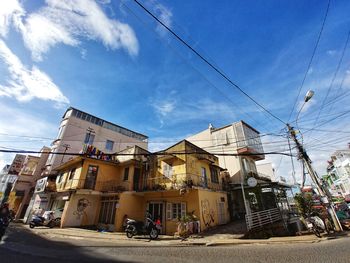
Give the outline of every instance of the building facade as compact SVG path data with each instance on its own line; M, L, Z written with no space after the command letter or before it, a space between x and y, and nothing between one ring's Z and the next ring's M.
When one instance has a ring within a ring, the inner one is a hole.
M136 146L118 152L114 160L107 161L83 157L77 157L57 168L58 175L56 182L56 191L63 197L56 201L64 208L61 221L62 227L71 226L86 226L97 225L106 227L110 230L122 231L125 218L127 217L142 221L145 220L146 211L150 212L154 219L159 219L162 223L162 233L173 234L177 231L178 220L189 215L197 220L200 230L204 230L209 227L227 223L229 218L227 195L222 186L221 169L218 164L218 158L187 141L182 141L157 154L149 154L146 150ZM185 154L189 151L193 154Z
M35 191L34 203L33 208L35 209L40 208L46 210L51 210L58 207L53 201L57 199L55 186L56 178L58 174L56 168L61 165L73 159L77 155L70 155L70 153L75 154L85 151L84 147L92 147L102 153L109 154L117 152L135 145L147 149L148 145L148 137L144 135L112 123L72 107L66 110L63 116L60 124L57 137L52 143L52 149L47 161L41 177L38 181Z
M350 149L340 150L336 151L331 155L331 159L328 163L327 171L327 175L322 178L324 178L324 182L333 196L342 196L350 201Z
M245 214L249 214L256 209L256 193L251 189L255 188L248 185L248 178L259 178L255 162L264 159L263 149L260 137L259 132L243 121L239 121L232 124L217 128L209 124L209 128L188 138L190 142L215 154L224 154L218 157L220 166L227 170L230 175L230 207L232 219L244 217ZM236 154L242 156L225 156L225 154Z

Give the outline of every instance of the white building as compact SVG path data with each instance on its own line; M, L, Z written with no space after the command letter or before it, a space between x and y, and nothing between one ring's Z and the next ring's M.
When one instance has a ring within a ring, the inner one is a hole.
M332 182L331 188L331 192L335 195L340 194L344 197L348 197L350 200L350 149L344 150L339 150L335 152L331 155L331 161L328 167L327 171L330 178Z
M259 132L243 121L239 121L219 128L215 128L209 124L209 128L186 139L196 145L211 153L224 154L228 154L232 153L237 154L248 154L245 156L218 156L219 160L219 166L225 168L229 172L233 183L240 183L243 177L248 175L251 173L257 173L255 161L262 160L264 159L263 149L259 134Z
M57 137L52 144L52 152L69 153L79 153L83 148L84 144L92 145L104 153L114 153L135 145L139 146L147 150L148 146L148 137L142 134L117 125L74 108L70 107L66 111L62 118L59 128ZM55 174L54 169L59 165L75 157L71 155L59 155L51 154L48 158L44 175Z
M35 189L36 194L31 202L33 203L33 209L40 208L46 210L53 210L61 208L56 205L57 201L64 200L69 197L56 192L55 185L57 174L56 167L74 158L77 155L69 155L69 153L76 154L81 153L86 145L90 145L105 153L114 153L136 145L147 150L148 146L148 137L142 134L112 123L72 107L69 107L63 115L59 128L57 137L52 143L52 154L48 157L44 171L42 173L42 178L38 180ZM65 153L63 154L54 154L56 153Z
M264 161L260 162L257 162L256 165L257 171L259 175L270 179L271 181L276 182L278 181L278 178L276 178L275 171L272 165L272 163Z

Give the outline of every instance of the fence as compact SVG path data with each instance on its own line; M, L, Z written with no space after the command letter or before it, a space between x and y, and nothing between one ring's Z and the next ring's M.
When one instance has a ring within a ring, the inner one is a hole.
M279 221L282 219L280 212L278 208L272 208L274 209L265 210L252 213L250 215L246 215L246 223L248 231L252 229L261 227L264 225L270 224L274 222Z

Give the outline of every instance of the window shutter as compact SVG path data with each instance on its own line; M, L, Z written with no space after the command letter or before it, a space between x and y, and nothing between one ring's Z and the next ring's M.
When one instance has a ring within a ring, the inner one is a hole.
M166 216L167 220L172 220L172 203L169 203L169 201L166 205Z
M186 203L185 202L181 202L181 217L182 219L185 215L186 217Z

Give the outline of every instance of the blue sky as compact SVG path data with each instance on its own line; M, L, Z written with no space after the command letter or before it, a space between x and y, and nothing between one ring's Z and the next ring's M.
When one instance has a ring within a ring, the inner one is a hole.
M151 149L159 149L167 145L166 141L176 141L208 127L208 123L219 126L242 119L263 133L280 133L283 125L265 114L200 60L153 20L131 0L90 0L64 1L60 0L30 1L11 0L0 2L0 101L2 108L0 115L0 146L19 149L38 149L50 141L9 136L4 134L37 136L52 138L56 136L58 125L65 108L70 105L149 136ZM245 91L284 121L288 119L316 42L329 1L181 1L139 0L165 23L222 70ZM350 1L332 1L320 42L297 104L297 110L301 106L302 98L308 89L315 90L315 96L301 112L300 127L311 128L334 75L350 28ZM345 148L347 143L346 133L314 131L311 135L304 138L319 172L323 173L330 154L336 149ZM348 48L332 87L328 100L350 89L350 53ZM344 95L339 101L321 111L319 121L326 121L348 109L349 99ZM263 141L265 150L285 150L287 145L284 139L276 136L266 136ZM289 177L291 172L289 158L268 157L278 169L278 175ZM349 131L349 114L323 127L323 129ZM12 155L0 154L1 165L11 160Z

